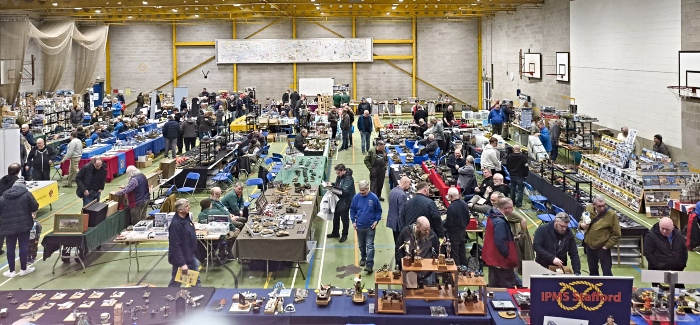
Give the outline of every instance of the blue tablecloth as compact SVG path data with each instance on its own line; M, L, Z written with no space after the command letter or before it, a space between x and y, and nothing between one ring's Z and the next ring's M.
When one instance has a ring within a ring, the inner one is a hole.
M94 156L100 155L112 149L112 145L110 144L106 144L102 145L94 145L90 147L84 149L81 158L86 159L92 158Z
M117 139L120 140L126 140L126 139L134 137L137 133L137 130L127 130L129 131L122 132L117 135Z
M109 137L111 138L107 138L99 139L100 144L101 143L108 144L115 144L117 140L117 138L115 137Z
M140 127L141 130L142 128L145 132L149 132L157 128L157 124L155 123L149 123Z
M126 170L126 154L123 152L119 152L114 155L117 157L119 165L118 170L118 175L124 174Z
M150 139L145 141L138 146L133 149L134 151L135 159L138 159L139 156L145 156L149 150L154 154L164 151L165 146L165 142L162 136L155 139Z
M234 289L217 289L204 310L207 315L218 316L229 318L241 324L373 324L391 324L404 325L408 322L415 324L491 325L491 318L488 314L484 316L455 316L452 301L444 301L426 302L422 300L407 300L407 315L385 314L369 314L369 303L375 303L375 298L368 298L364 304L356 304L352 302L351 297L345 296L334 296L328 306L317 306L315 302L316 294L310 289L306 301L295 305L296 312L273 315L265 315L261 309L260 315L251 313L244 314L229 314L228 311L232 303L231 299L234 294L248 290ZM444 306L448 314L448 317L430 317L430 306ZM212 306L218 306L219 301L224 298L228 299L226 305L222 311L214 312ZM254 289L250 291L266 297L271 290ZM285 305L291 303L293 299L285 298Z

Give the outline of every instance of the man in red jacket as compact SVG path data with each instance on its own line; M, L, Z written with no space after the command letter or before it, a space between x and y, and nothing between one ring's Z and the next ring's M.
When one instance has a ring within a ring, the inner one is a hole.
M511 199L507 198L501 198L493 209L489 210L484 240L483 253L482 258L484 262L488 267L488 286L498 288L513 288L517 283L514 270L518 265L518 256L512 232L505 216L513 212L513 203Z

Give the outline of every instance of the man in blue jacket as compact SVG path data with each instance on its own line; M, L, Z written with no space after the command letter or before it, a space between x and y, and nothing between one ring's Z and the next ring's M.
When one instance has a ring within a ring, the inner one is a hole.
M493 125L492 126L492 135L500 135L502 132L503 124L505 120L505 116L501 110L501 106L497 106L493 109L492 109L488 116L488 122Z
M371 118L368 110L365 110L363 115L359 116L357 123L358 130L360 131L361 137L361 146L362 154L364 154L369 150L371 139L371 135L373 127Z
M541 143L546 152L551 156L552 146L552 142L551 142L549 129L546 127L544 121L540 120L537 124L541 132L534 134L539 137Z
M361 180L358 186L360 192L354 196L350 208L350 218L357 234L359 250L361 255L360 266L365 266L364 271L368 274L373 273L374 257L374 246L375 230L378 223L381 220L382 210L380 202L375 194L369 191L369 182L365 180Z

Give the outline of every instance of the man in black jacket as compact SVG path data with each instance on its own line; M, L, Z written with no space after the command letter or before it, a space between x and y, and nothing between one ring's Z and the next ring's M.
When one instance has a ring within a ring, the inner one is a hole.
M178 123L174 118L174 115L170 115L167 122L163 125L162 130L163 136L165 140L165 149L164 158L168 158L169 151L172 151L172 158L176 157L177 146L177 142L178 136L180 132L180 127Z
M425 146L418 155L423 155L427 154L430 156L434 155L439 146L438 142L433 134L429 134L427 139L422 140L418 143Z
M76 192L77 196L83 199L83 207L94 200L99 200L101 193L104 189L106 180L106 173L107 167L100 157L94 158L87 164L81 168L76 178L77 188Z
M290 107L294 108L296 106L296 102L301 98L297 90L294 90L290 95L289 97Z
M333 220L333 228L331 233L327 235L327 238L336 238L340 237L340 242L346 241L349 229L349 211L352 200L356 193L354 183L353 172L351 168L346 168L344 164L339 164L335 166L335 170L337 177L335 183L325 183L325 187L332 187L331 189L339 198L335 208ZM341 220L343 225L342 234L339 234Z
M407 255L407 251L412 254L418 246L420 251L419 256L426 260L432 257L432 251L438 252L440 244L438 235L433 230L429 221L426 217L419 217L414 222L403 227L400 233L396 243L399 248L397 251L397 260L400 260ZM418 275L419 280L429 282L434 282L435 278L432 272L419 272ZM398 263L400 268L402 263Z
M388 156L385 150L385 144L382 140L378 140L376 144L376 148L371 148L368 150L364 160L364 165L368 168L370 175L370 180L371 184L370 187L373 193L377 196L380 201L384 201L382 194L383 186L388 165Z
M434 201L428 197L429 193L429 183L425 182L419 182L416 186L416 194L406 204L399 219L399 229L414 223L420 217L426 217L430 223L430 227L437 235L440 238L444 237L444 232L442 222L438 208Z
M37 142L36 146L32 147L27 157L27 160L25 164L25 170L29 171L31 167L32 171L32 180L36 181L45 180L50 180L52 158L55 154L53 150L45 145L44 140L40 138Z
M290 91L288 88L284 94L283 93L282 100L282 105L286 104L290 99Z
M11 188L14 184L19 178L19 174L22 168L20 164L16 163L8 165L8 173L0 179L0 196L2 196L5 191ZM5 236L0 235L0 256L6 252L2 248L5 241Z
M190 205L187 199L180 199L175 202L174 207L176 211L176 215L172 220L168 229L169 233L168 261L172 266L172 276L168 287L180 287L180 282L175 281L176 274L179 268L184 276L191 270L198 271L200 263L195 256L198 243L195 228L190 216ZM196 286L201 286L200 276L197 279Z
M301 129L300 133L296 135L296 136L294 140L294 148L300 152L300 153L304 153L305 149L307 145L306 140L306 138L308 134L308 130L304 129Z
M450 168L453 178L456 179L458 178L458 171L461 167L466 165L466 160L462 157L462 153L459 149L447 157L446 162L447 166Z
M507 156L506 165L510 174L511 184L510 198L514 203L516 207L522 207L522 202L524 190L524 183L529 172L528 161L528 157L521 153L521 149L519 145L513 145L513 153Z
M580 260L574 234L569 228L570 218L568 214L561 212L556 215L554 221L542 225L536 230L533 241L533 249L536 254L535 262L546 268L552 265L560 267L568 265L567 260L567 253L571 260L571 267L574 274L580 275Z
M428 113L422 106L418 106L418 107L413 117L415 124L419 124L419 120L422 119L425 121L429 120L428 119Z
M352 125L352 119L348 108L341 110L342 114L340 127L341 127L342 140L342 144L339 150L340 151L348 149L350 141L351 141L352 137L351 129Z
M371 107L370 103L367 102L365 98L362 98L360 104L358 104L358 109L357 107L358 114L359 112L363 112L366 110L371 112Z
M660 219L658 223L653 226L645 236L644 240L643 255L647 258L649 270L673 271L683 271L686 266L688 258L688 251L685 242L685 238L682 234L679 229L674 226L672 219L665 217ZM653 283L652 286L658 286L658 283ZM681 284L680 288L684 288Z
M447 197L450 202L450 205L447 209L447 216L443 224L445 233L451 244L451 256L455 261L455 265L467 265L467 261L465 245L465 234L466 228L470 221L469 209L466 202L461 200L459 191L454 187L450 187L447 194Z

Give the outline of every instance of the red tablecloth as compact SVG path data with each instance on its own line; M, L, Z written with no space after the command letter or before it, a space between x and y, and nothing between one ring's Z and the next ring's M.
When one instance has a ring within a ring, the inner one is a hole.
M450 187L445 184L443 180L437 172L433 169L429 169L426 167L425 162L421 162L421 166L424 172L428 173L430 182L438 189L441 197L446 207L449 207L449 202L446 197L448 191ZM460 188L457 186L455 187L461 192Z
M102 157L103 161L107 166L107 170L106 181L111 182L114 178L114 176L119 172L119 167L118 158L115 156L111 156L109 157ZM62 176L69 175L70 161L66 160L61 164ZM80 169L81 168L88 163L89 163L91 159L81 159L79 165ZM133 150L132 152L132 160L133 158Z

